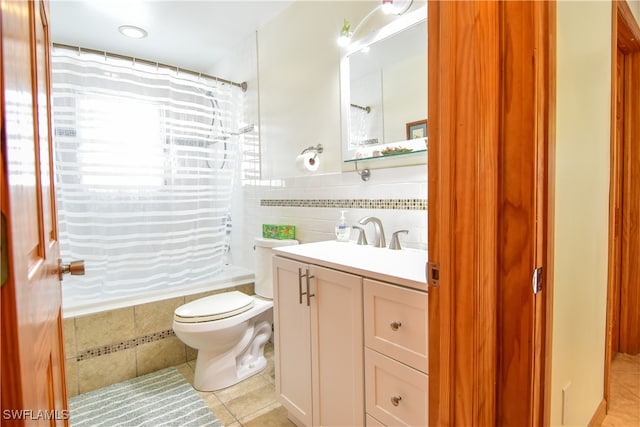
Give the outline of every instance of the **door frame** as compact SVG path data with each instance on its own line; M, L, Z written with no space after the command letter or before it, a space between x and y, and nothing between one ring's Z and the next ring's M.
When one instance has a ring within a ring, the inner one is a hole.
M429 1L429 149L428 158L429 240L429 281L435 279L434 270L438 271L438 284L429 283L429 425L507 425L518 416L518 425L547 425L550 417L550 382L553 257L553 165L555 142L555 2L447 2ZM524 324L533 344L505 345L506 334L502 326L522 316L522 308L502 284L509 282L531 290L531 274L536 266L544 267L543 292L528 299L529 316ZM520 242L527 245L527 263L512 269L505 261L520 256L515 244L503 242L508 226L519 227ZM531 23L531 32L522 37L514 36L509 27L513 20L527 18ZM515 173L517 165L507 161L514 157L529 167L529 175ZM515 94L524 107L513 115L508 102ZM508 358L519 373L511 379L503 370ZM525 188L526 197L503 191L507 185ZM518 380L524 395L510 392ZM525 116L534 122L533 126L518 125ZM512 210L514 197L519 199L518 213ZM518 148L521 138L527 139L526 147Z
M610 372L612 360L618 348L619 330L618 318L620 307L620 272L622 236L623 194L623 178L624 144L632 139L630 135L640 135L640 121L629 119L632 113L640 114L640 97L625 97L622 114L622 124L618 120L618 98L620 85L628 88L624 81L640 81L640 28L626 0L613 0L612 5L612 75L611 90L610 185L609 218L608 274L607 285L607 316L605 346L604 388L603 397L608 410L610 393ZM618 50L623 51L625 58L625 69L621 75L618 71ZM633 61L634 67L630 64L626 61Z

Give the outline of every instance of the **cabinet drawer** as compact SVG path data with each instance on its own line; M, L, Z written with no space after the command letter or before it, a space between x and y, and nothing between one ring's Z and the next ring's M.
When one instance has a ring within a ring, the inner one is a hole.
M427 293L404 288L367 279L364 282L364 307L365 345L415 368L425 373L428 373L428 364L427 351L428 347L427 304Z
M366 426L369 427L384 427L386 426L368 414L366 414Z
M365 354L366 412L381 422L386 425L426 426L428 422L428 379L427 375L367 348Z

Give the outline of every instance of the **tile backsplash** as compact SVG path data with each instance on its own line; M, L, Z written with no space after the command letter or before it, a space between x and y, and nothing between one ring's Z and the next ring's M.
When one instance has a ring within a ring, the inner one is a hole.
M353 209L387 209L410 210L427 210L427 199L318 199L295 199L291 200L287 199L260 199L260 206L291 207L303 207Z
M393 232L402 229L408 229L410 234L401 236L401 242L404 247L427 249L427 169L425 165L372 170L371 180L364 182L356 172L346 172L304 176L280 179L244 181L242 188L243 197L234 204L233 238L229 263L254 268L253 255L253 238L261 236L262 223L291 224L296 226L296 239L303 243L335 239L334 227L340 216L340 210L345 209L347 222L351 225L356 225L361 217L372 215L381 218L388 241ZM368 224L365 228L369 241L373 241L373 227ZM352 233L351 239L356 240L356 233Z

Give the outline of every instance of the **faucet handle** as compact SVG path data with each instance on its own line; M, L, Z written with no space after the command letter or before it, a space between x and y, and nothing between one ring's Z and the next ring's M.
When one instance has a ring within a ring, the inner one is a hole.
M358 236L357 244L360 245L368 245L364 228L357 226L352 226L352 228L357 230L359 231Z
M406 230L400 230L393 233L389 247L390 250L398 250L402 249L400 243L398 236L398 234L403 233L408 234L408 230L404 229Z

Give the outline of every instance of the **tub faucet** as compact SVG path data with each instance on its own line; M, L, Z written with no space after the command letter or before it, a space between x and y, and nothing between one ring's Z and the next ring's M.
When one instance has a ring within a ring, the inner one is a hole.
M364 225L368 224L370 222L374 223L375 230L375 234L374 236L375 240L374 247L385 248L386 244L383 227L380 219L376 217L371 216L367 216L359 220L359 224Z

